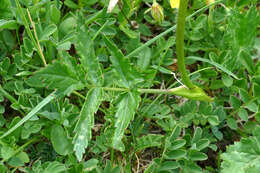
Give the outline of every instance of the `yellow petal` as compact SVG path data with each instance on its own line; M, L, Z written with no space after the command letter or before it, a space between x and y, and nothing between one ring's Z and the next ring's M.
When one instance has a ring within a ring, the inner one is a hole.
M170 0L171 9L172 8L179 8L180 0Z
M206 0L206 4L208 5L215 2L215 0Z

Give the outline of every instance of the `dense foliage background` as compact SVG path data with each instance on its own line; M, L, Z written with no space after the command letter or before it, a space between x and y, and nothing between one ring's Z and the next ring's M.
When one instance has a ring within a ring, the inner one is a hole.
M142 93L143 89L168 89L182 85L176 79L181 80L177 68L175 27L178 13L178 8L171 8L169 0L157 1L160 9L157 17L151 14L153 0L120 0L111 13L107 12L109 0L61 0L0 0L0 159L0 172L24 172L28 173L41 172L48 173L69 172L118 173L123 172L168 173L260 173L260 167L260 19L259 0L226 0L220 1L190 0L185 29L185 52L187 68L192 81L214 98L213 102L201 102L163 93Z

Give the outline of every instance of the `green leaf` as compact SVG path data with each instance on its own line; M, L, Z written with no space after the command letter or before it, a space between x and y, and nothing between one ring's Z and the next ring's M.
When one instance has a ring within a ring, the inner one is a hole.
M150 48L149 47L145 47L147 48L143 48L145 49L139 53L137 63L139 67L143 70L144 70L149 66L152 55L152 52Z
M259 112L255 114L255 118L258 123L260 124L260 112Z
M237 123L234 118L228 118L227 120L227 124L231 129L236 130L238 127Z
M76 45L76 49L81 58L80 60L87 73L87 76L89 80L90 80L92 84L97 86L101 86L103 85L103 81L102 72L97 56L95 55L94 44L86 32L80 31L78 34Z
M29 138L31 134L39 132L41 130L42 124L38 121L34 122L36 121L27 121L24 125L22 129L21 136L22 139L27 139Z
M230 102L233 108L236 109L240 108L241 104L240 100L235 96L231 95L230 98Z
M66 155L72 152L72 144L70 140L68 139L66 134L64 130L61 126L56 124L52 126L51 135L51 141L54 148L57 153L61 155Z
M142 81L141 77L140 76L136 71L130 64L129 59L126 59L121 51L117 48L115 44L105 36L104 35L104 40L109 50L112 55L110 58L113 65L117 71L121 79L122 80L121 85L127 88L131 87L135 84Z
M260 164L259 155L260 147L259 143L256 138L257 137L251 137L247 138L242 138L240 142L236 142L232 145L228 146L226 152L222 154L221 155L221 159L223 160L221 164L221 172L224 173L256 173L260 172Z
M134 31L129 28L124 26L125 25L121 25L120 24L119 29L125 33L129 38L133 39L138 37L138 33Z
M208 121L211 125L216 126L220 123L218 116L212 116L214 115L208 117Z
M15 150L9 146L4 145L4 146L1 147L1 156L4 160L8 160L10 158L15 154Z
M117 119L115 125L115 129L116 127L112 141L112 147L121 151L124 151L124 146L123 146L121 141L123 137L125 129L127 128L131 120L133 120L136 110L138 107L140 100L140 96L138 93L131 92L124 94L123 93L121 100L118 105L117 107L117 111L115 116Z
M76 155L78 160L81 161L82 157L85 152L85 148L87 147L92 136L92 135L91 131L94 126L94 115L95 113L98 109L102 99L102 89L100 88L96 88L88 91L88 93L85 99L85 101L80 113L79 119L75 128L74 132L76 133L73 139L74 149Z
M241 88L240 87L239 94L241 99L244 103L248 103L251 99L247 91Z
M42 85L47 87L50 89L58 89L59 92L65 95L68 95L75 90L83 88L84 86L78 77L78 74L73 73L73 71L66 65L56 61L52 64L49 65L41 70L37 71L34 76L33 76L26 81L30 85L35 85L40 86Z
M248 114L246 110L242 108L242 109L239 110L238 114L240 118L244 121L248 121Z
M197 142L196 143L196 149L198 149L200 151L209 146L210 142L208 139L201 139Z
M221 131L219 131L218 127L214 126L213 125L212 130L213 134L217 137L218 140L222 140L223 139L223 135Z
M14 20L10 20L0 19L0 30L5 29L15 29L17 26L17 22Z
M50 16L52 21L56 24L60 21L60 18L61 14L57 7L54 5L52 5L50 9Z
M148 134L148 135L138 138L137 139L136 149L137 151L142 150L146 148L153 147L161 146L163 135Z
M255 70L255 66L253 61L252 56L245 51L243 50L241 50L239 54L239 59L240 61L243 66L244 67L245 67L250 74L253 74Z
M197 127L194 133L191 143L196 143L202 136L202 132L203 132L201 128L199 127Z
M168 159L172 159L177 160L185 157L186 155L186 151L181 149L177 149L179 150L173 150L169 152L166 153L166 158Z
M58 173L63 172L67 170L66 166L63 164L59 162L55 161L53 162L47 162L43 164L46 164L46 166L43 171L43 173L55 173L53 172Z
M78 6L74 1L70 0L65 0L64 3L64 4L70 8L75 9L79 8L78 7Z
M251 111L254 112L258 112L258 105L254 102L250 102L246 104L246 108Z
M179 125L175 125L174 129L173 127L172 129L171 136L170 136L166 139L169 139L169 141L173 141L178 138L181 133L181 129L182 130Z
M49 35L50 36L55 32L57 31L57 26L55 24L51 24L45 28L44 29L42 33L41 33L39 37L39 41L45 41L49 39Z
M77 21L74 17L69 17L67 18L61 22L59 26L59 30L62 34L66 35L73 32L74 30L75 25L76 27Z
M172 142L171 147L170 145L169 150L174 150L178 149L182 147L186 144L186 140L182 139L176 139L176 140Z
M159 168L159 171L168 171L176 169L180 167L180 164L178 162L172 161L166 161L162 163Z
M204 153L200 152L196 150L189 150L188 154L188 158L194 161L201 161L209 159L208 158L208 156Z
M88 161L84 163L84 171L88 171L86 172L91 171L96 168L99 161L96 159L92 159L88 160Z
M19 152L21 153L17 154L9 160L8 161L8 165L12 166L21 167L19 166L24 166L24 164L29 162L30 160L28 155L24 152Z
M259 85L255 83L254 82L253 89L254 97L260 98L260 85Z
M226 87L228 87L232 86L233 82L233 80L229 75L223 74L222 77L223 82Z
M256 5L252 5L247 11L241 13L241 12L238 8L234 8L234 9L229 12L231 12L229 21L229 25L231 36L234 46L245 47L249 47L253 45L255 40L257 28L259 24L259 14L256 8Z

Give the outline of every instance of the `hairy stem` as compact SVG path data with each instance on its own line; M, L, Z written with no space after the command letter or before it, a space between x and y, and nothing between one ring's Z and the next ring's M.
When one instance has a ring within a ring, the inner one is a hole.
M176 40L176 49L178 64L178 69L181 74L181 77L183 82L187 87L191 89L195 87L192 83L188 76L185 66L184 51L184 36L185 22L188 0L181 0L180 3L178 17L177 21Z

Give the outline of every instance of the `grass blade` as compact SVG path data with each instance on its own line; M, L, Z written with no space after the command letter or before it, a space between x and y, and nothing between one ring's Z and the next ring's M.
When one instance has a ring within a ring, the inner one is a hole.
M1 136L0 139L2 139L13 132L15 130L22 125L27 121L33 116L41 109L47 104L55 98L56 98L55 95L55 91L52 93L44 99L34 108L22 119L14 126Z
M208 63L212 65L226 73L234 78L238 80L239 79L236 75L220 64L217 63L209 60L207 59L202 58L193 56L190 56L185 58L190 59L191 59L204 62Z

